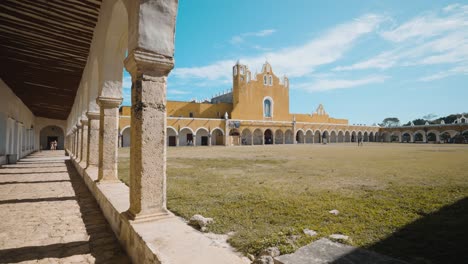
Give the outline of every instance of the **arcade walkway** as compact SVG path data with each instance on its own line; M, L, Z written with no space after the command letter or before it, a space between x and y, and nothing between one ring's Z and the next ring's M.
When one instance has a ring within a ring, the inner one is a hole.
M16 165L6 165L0 169L0 263L129 263L127 256L120 246L115 236L101 212L95 200L63 151L44 151L34 153L21 160Z

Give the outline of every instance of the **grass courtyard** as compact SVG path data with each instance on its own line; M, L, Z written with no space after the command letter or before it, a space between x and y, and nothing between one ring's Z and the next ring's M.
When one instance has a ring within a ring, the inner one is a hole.
M354 144L305 145L250 146L246 147L190 147L168 148L167 184L168 208L173 212L187 219L196 214L214 218L216 222L209 227L209 231L223 234L234 232L228 241L240 252L255 254L268 246L278 246L283 254L292 252L312 241L336 233L351 237L346 243L367 248L414 263L450 263L446 260L457 260L460 251L464 252L468 230L468 145L384 144L374 143L358 147ZM129 149L123 147L120 151L119 166L119 176L123 182L128 182L129 172ZM318 235L310 238L302 233L305 228L317 231ZM340 214L335 216L328 212L333 209L339 210Z

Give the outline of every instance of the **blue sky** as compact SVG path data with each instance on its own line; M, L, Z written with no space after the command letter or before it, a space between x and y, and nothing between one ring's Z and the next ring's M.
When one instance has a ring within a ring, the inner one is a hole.
M290 78L290 113L312 113L321 102L332 117L349 119L350 123L371 124L380 122L386 117L398 116L403 123L430 114L442 116L454 113L468 112L468 3L448 1L306 1L258 0L254 1L180 0L176 32L176 65L168 80L168 99L185 101L194 98L201 100L232 87L231 68L237 60L248 65L251 71L259 70L266 59L270 62L275 73L280 76L285 75ZM130 77L124 72L124 104L130 105Z

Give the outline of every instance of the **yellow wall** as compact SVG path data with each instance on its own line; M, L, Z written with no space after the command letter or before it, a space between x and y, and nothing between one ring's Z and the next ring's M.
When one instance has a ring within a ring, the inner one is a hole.
M194 118L224 118L224 115L227 111L228 115L232 110L232 104L226 103L219 103L217 104L203 103L181 102L177 101L167 101L167 117L189 117L192 111Z

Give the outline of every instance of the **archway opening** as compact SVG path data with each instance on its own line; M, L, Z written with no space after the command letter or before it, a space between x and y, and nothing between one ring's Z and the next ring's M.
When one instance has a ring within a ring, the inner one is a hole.
M167 127L166 131L167 135L167 145L170 146L177 146L177 133L175 129L171 127Z
M63 150L64 148L64 133L62 129L60 127L56 126L47 126L43 128L42 128L40 132L40 149L45 150L49 150L51 149L54 142L56 142L56 149L59 150Z
M330 134L330 143L336 143L337 141L337 136L335 131L332 131Z
M271 130L270 129L266 129L264 133L264 140L265 144L273 144L273 135Z
M420 143L424 142L424 137L422 133L417 132L417 133L414 134L414 142L416 142Z
M234 128L229 131L230 146L239 146L241 143L241 139L239 130L235 128Z
M187 128L183 128L179 133L179 146L193 146L194 144L194 133L191 129Z
M363 139L364 142L369 142L369 139L368 132L364 132Z
M314 136L314 143L321 143L321 132L319 131L315 131Z
M354 130L351 134L351 142L357 142L356 133Z
M345 142L351 142L351 133L348 131L346 131L345 134Z
M321 142L325 144L328 143L329 139L329 135L328 131L324 131L322 134L321 138Z
M294 142L293 143L294 138L294 135L292 130L288 129L287 131L286 129L285 136L285 144L293 144Z
M402 136L402 142L406 142L407 143L411 142L411 135L408 133L403 133Z
M338 134L338 141L339 143L343 143L344 141L344 135L343 131L339 131Z
M435 133L431 132L430 131L427 135L427 139L429 143L430 142L435 143L437 141L437 137Z
M252 132L248 129L247 128L242 131L242 145L252 145Z
M222 130L218 128L215 128L211 133L211 145L215 145L213 146L220 145L224 145L224 135Z
M275 144L284 144L284 135L282 130L279 129L275 131L275 136L274 141L275 139Z
M296 134L296 142L302 144L304 143L304 132L302 130L298 130Z
M208 146L209 144L209 132L208 130L204 128L201 128L197 130L196 135L196 145L199 146Z
M309 144L313 143L313 132L310 130L309 129L306 133L305 137L305 141L308 145Z
M130 147L131 138L130 131L130 127L126 127L121 133L121 147Z
M375 141L374 134L375 133L371 132L369 134L369 142L374 142Z
M260 129L256 129L255 131L254 129L253 140L253 144L256 145L262 145L263 143L263 133Z

